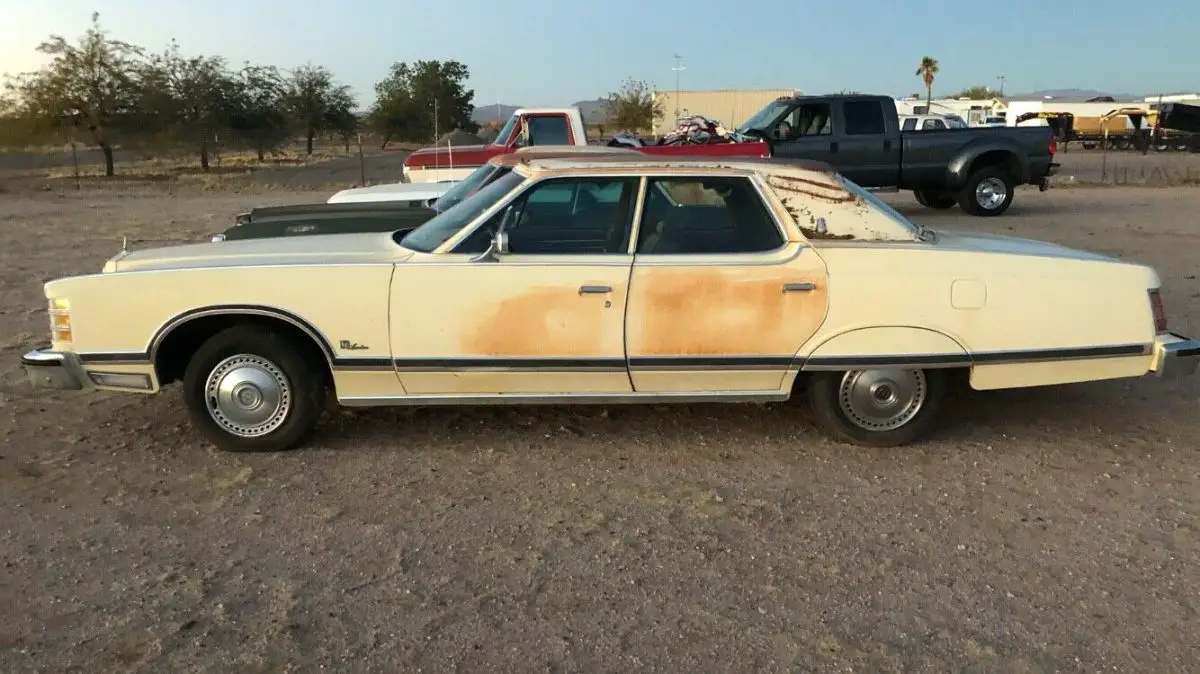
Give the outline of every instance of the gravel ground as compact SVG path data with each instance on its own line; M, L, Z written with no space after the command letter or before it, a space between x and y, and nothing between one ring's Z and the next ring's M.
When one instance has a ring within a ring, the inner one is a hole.
M334 411L310 447L284 455L235 456L209 450L188 428L177 388L151 398L96 393L31 394L20 377L19 354L46 338L40 283L57 275L98 270L126 234L137 247L205 238L247 206L310 200L315 194L129 191L0 196L0 437L0 539L1 671L269 671L329 669L408 672L627 671L718 672L827 671L1187 672L1200 662L1198 433L1200 385L1147 379L962 396L952 402L931 441L898 450L873 450L836 445L818 435L803 412L776 405ZM1010 214L992 221L921 209L908 194L886 197L923 222L1041 238L1143 260L1158 266L1173 329L1200 334L1200 291L1195 253L1200 247L1200 189L1095 188L1021 192Z

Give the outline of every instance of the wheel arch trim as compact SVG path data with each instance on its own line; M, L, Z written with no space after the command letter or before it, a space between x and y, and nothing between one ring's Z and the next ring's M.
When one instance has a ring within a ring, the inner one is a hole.
M156 363L159 348L172 333L195 320L208 317L233 315L265 317L280 320L298 329L313 341L323 353L328 366L333 367L336 359L331 345L321 331L301 317L280 308L261 305L217 305L195 308L176 315L162 324L156 331L146 352L150 363Z

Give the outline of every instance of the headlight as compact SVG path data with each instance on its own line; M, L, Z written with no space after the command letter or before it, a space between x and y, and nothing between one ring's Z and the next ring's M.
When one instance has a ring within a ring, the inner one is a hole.
M62 342L72 342L72 333L69 306L69 302L64 298L55 298L49 300L48 310L52 340Z

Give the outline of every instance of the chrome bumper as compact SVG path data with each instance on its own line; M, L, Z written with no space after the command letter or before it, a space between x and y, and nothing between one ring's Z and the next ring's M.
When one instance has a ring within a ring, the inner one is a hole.
M1173 333L1163 333L1156 336L1153 345L1153 359L1150 369L1160 377L1184 377L1195 372L1200 361L1200 340L1189 339Z
M22 358L22 364L32 385L36 389L79 390L85 387L87 379L77 358L71 353L58 352L48 349L36 349L25 354Z

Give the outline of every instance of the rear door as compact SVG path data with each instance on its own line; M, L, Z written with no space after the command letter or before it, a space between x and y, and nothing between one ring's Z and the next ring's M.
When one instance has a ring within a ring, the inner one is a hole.
M879 100L845 100L840 106L836 159L835 164L844 176L864 187L892 187L898 185L900 174L900 152L899 143L893 140L889 127L883 105Z

